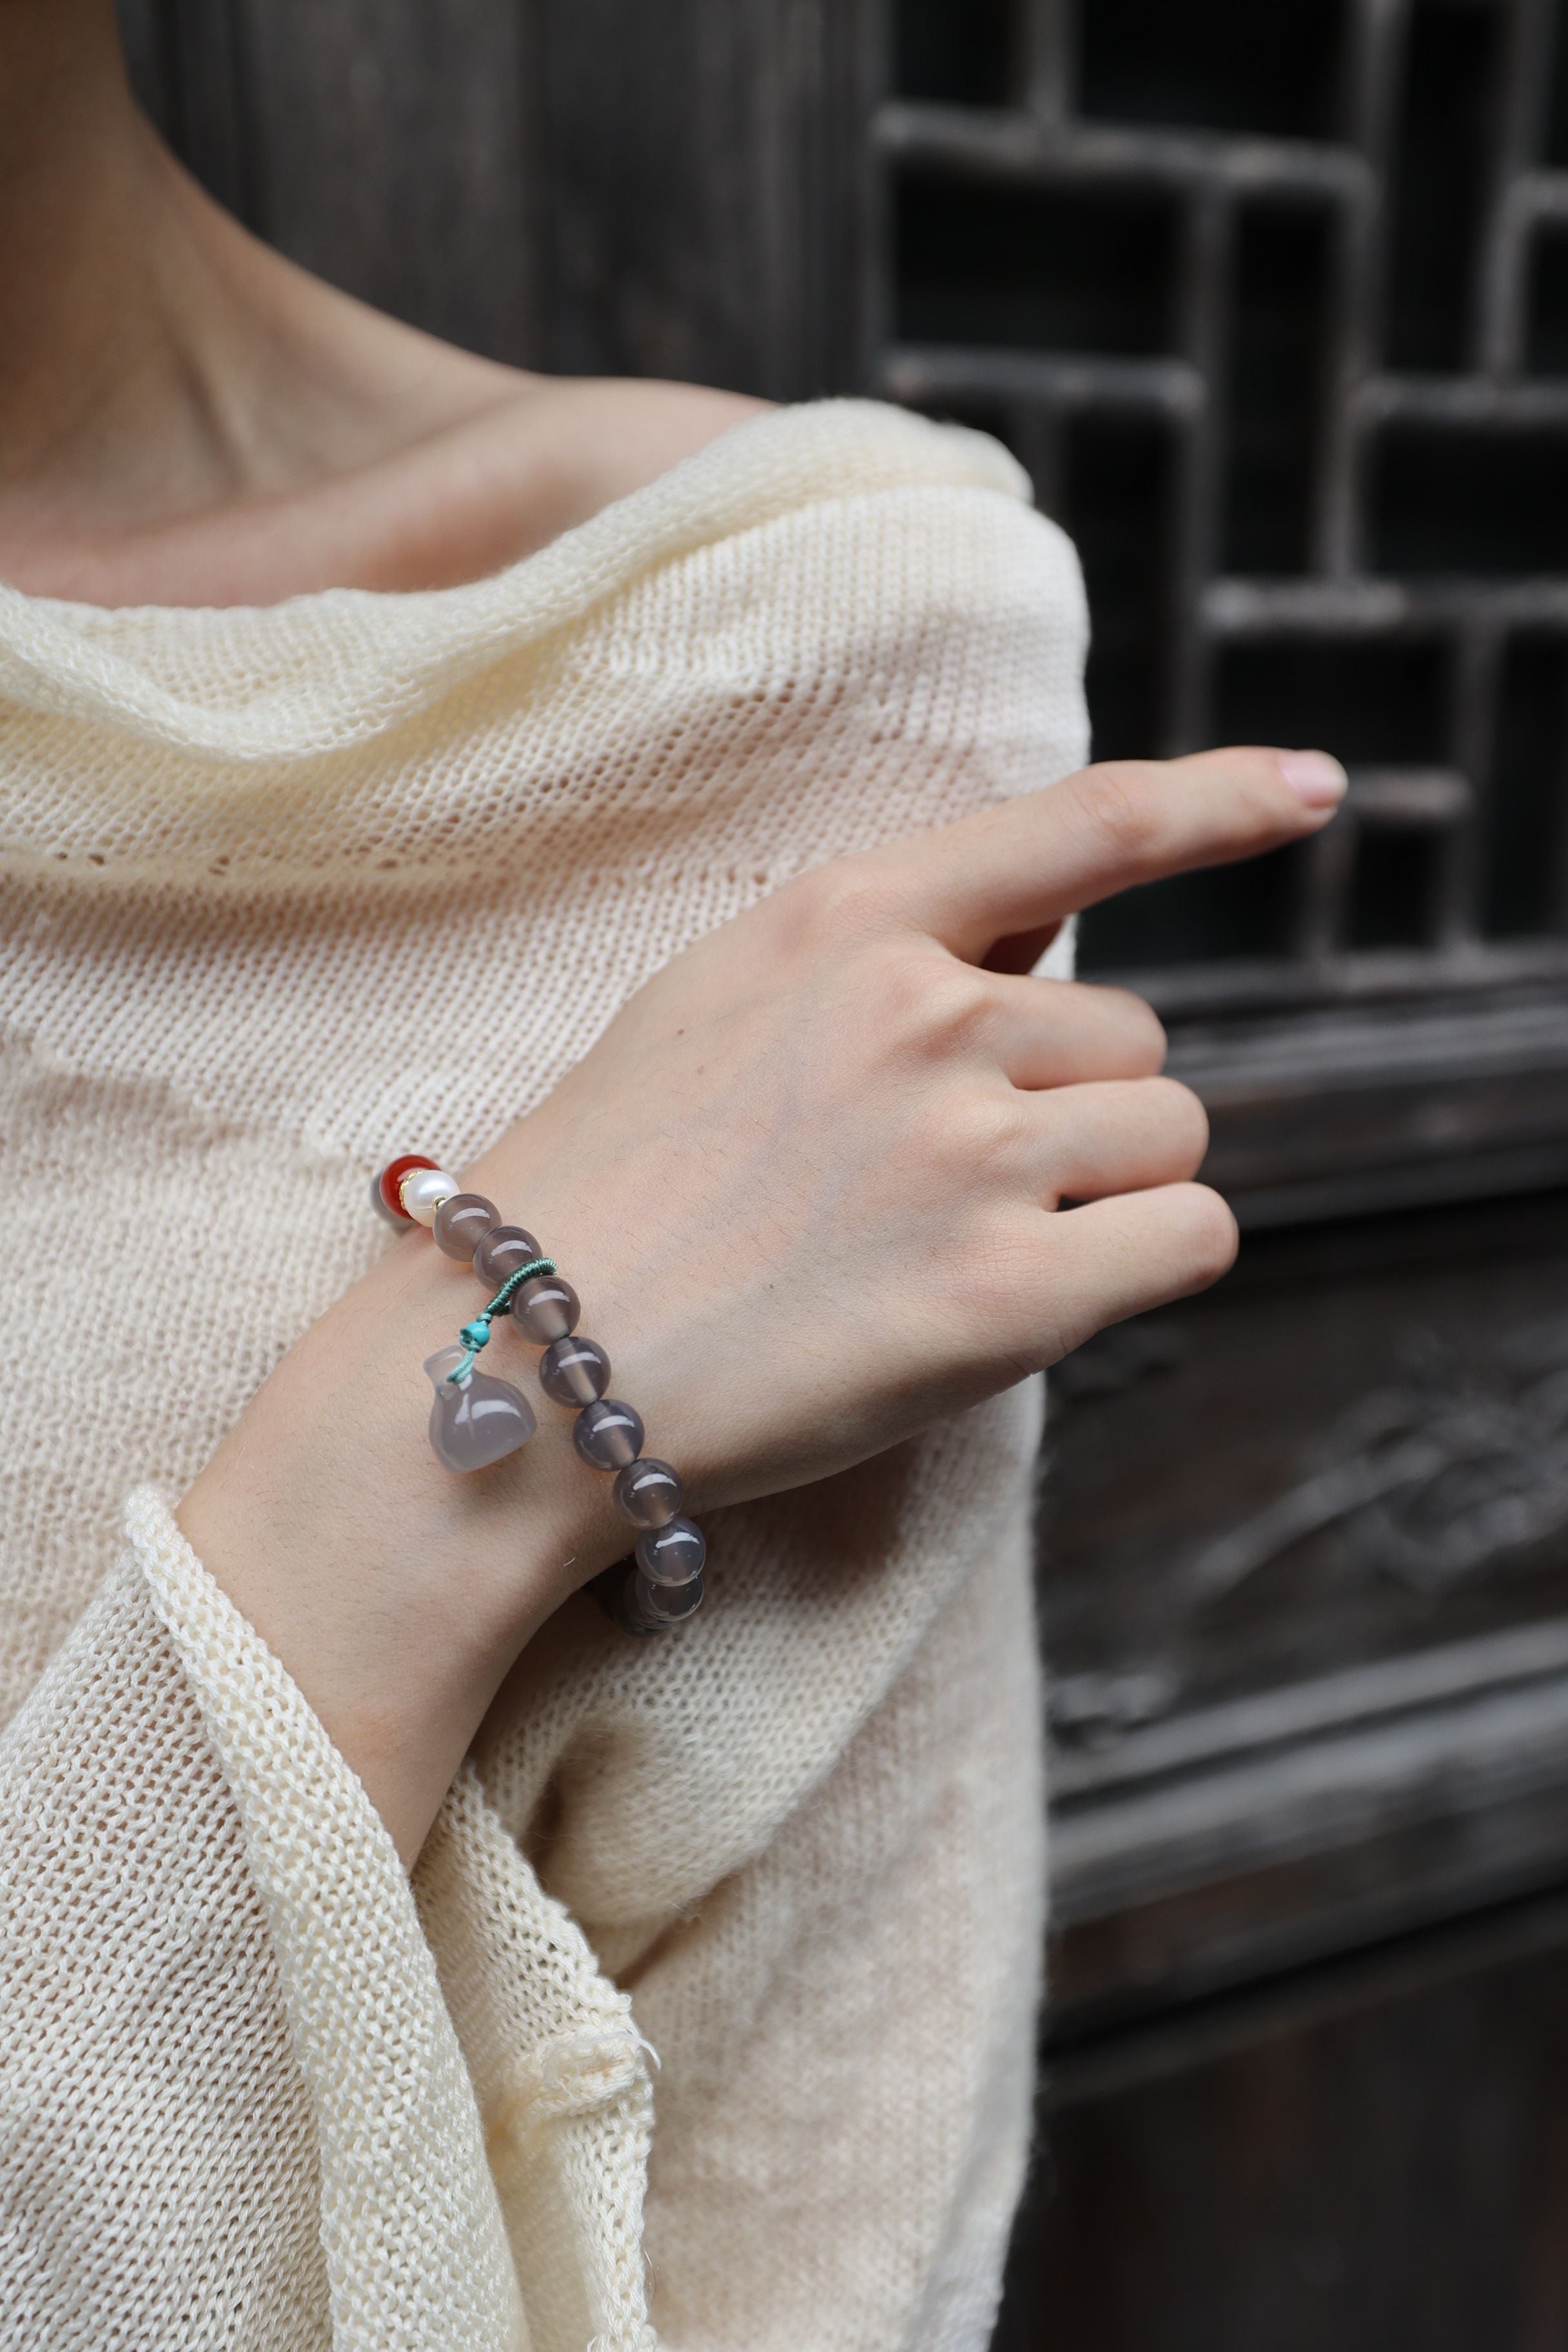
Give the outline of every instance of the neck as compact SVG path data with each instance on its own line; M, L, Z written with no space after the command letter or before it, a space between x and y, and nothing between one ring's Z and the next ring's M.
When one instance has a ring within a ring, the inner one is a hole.
M458 414L492 404L513 388L510 373L437 347L318 282L260 244L213 203L166 152L135 106L127 84L110 0L0 0L0 574L35 571L37 550L109 541L291 496L366 464Z
M124 75L111 0L0 0L0 581L25 593L103 604L256 604L337 585L406 591L474 579L529 551L662 470L747 412L721 397L676 389L553 384L437 341L326 286L258 242L215 205L168 154L134 106Z

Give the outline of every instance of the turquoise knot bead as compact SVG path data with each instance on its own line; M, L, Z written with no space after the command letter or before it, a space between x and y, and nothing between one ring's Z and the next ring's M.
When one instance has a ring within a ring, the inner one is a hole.
M482 1349L488 1343L490 1334L489 1319L479 1318L469 1322L462 1328L459 1337L464 1347L471 1350Z

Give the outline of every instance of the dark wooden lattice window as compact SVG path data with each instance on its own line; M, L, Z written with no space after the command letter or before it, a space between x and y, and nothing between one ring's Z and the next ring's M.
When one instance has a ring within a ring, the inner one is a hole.
M1152 0L901 0L875 141L879 202L875 380L896 397L988 425L1014 446L1081 548L1096 623L1089 687L1100 755L1172 753L1220 739L1325 743L1352 770L1347 814L1319 843L1241 870L1157 886L1092 915L1084 932L1087 968L1131 971L1175 1024L1177 1058L1216 1110L1216 1169L1252 1223L1559 1180L1568 1170L1555 1046L1514 1090L1469 1083L1493 1057L1530 1066L1568 976L1568 42L1545 0L1215 0L1180 10ZM1321 1116L1310 1148L1285 1112L1320 1052ZM1319 1024L1290 1017L1336 1004L1354 1036L1355 1080ZM1448 1082L1448 1148L1433 1150L1431 1084Z

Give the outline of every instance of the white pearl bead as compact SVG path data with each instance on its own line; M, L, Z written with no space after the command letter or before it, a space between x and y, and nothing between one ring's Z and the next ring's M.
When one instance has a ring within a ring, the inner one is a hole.
M399 1187L399 1196L405 1213L416 1222L426 1227L433 1225L437 1213L443 1202L456 1194L461 1189L456 1180L443 1171L427 1169L416 1169L404 1177Z

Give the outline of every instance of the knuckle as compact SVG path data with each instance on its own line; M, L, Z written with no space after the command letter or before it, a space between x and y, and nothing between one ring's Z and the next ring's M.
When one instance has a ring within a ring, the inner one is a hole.
M1130 1063L1152 1077L1163 1070L1168 1048L1168 1036L1163 1023L1146 1000L1127 989L1108 986L1100 992L1121 1032Z
M990 1171L1010 1148L1006 1108L965 1086L952 1086L925 1092L919 1115L920 1129L944 1172L944 1180L957 1200L974 1200L987 1192Z
M1017 1322L1020 1302L1037 1286L1040 1250L1034 1229L1017 1216L987 1216L963 1253L962 1275L962 1308L975 1329L993 1340ZM1037 1360L1020 1367L1020 1372L1038 1369Z
M1208 1286L1228 1272L1236 1260L1240 1238L1235 1215L1224 1199L1209 1186L1191 1184L1179 1188L1179 1240L1185 1270L1194 1288Z
M882 928L889 911L890 893L873 859L847 858L830 861L796 877L777 893L772 902L789 944L806 951L819 951L823 947L849 944Z
M989 1025L994 1009L991 985L977 969L945 958L932 969L929 968L921 973L920 1010L922 1032L928 1043L941 1052L958 1052L973 1045Z
M981 1179L999 1180L1011 1189L1028 1164L1033 1151L1033 1125L1021 1096L1011 1093L999 1098L984 1096L973 1105L962 1124L962 1142L968 1164Z
M993 986L983 972L953 959L927 940L912 937L889 945L868 973L866 1003L884 1045L939 1059L961 1055L976 1044L989 1024L993 1010Z
M1195 1171L1206 1154L1209 1139L1209 1122L1206 1109L1195 1093L1182 1082L1166 1076L1154 1076L1144 1082L1156 1097L1159 1116L1171 1149Z
M1159 844L1163 830L1159 806L1150 788L1150 770L1142 763L1110 762L1083 771L1079 794L1085 819L1096 835L1111 865L1142 867Z

